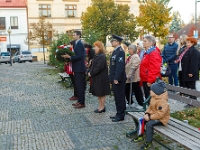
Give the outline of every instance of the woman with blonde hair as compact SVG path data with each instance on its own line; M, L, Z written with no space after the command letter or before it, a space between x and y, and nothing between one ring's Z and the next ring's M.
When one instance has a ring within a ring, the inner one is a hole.
M186 41L188 40L186 40L188 36L184 34L182 34L179 39L180 41L180 49L178 51L178 56L180 56L182 52L186 49ZM178 64L178 72L179 86L181 87L185 87L182 77L182 73L181 60Z
M196 89L195 84L198 79L199 81L199 70L198 65L199 57L199 53L195 47L193 47L197 44L197 40L193 37L188 37L186 40L186 48L184 50L175 62L176 63L180 63L182 71L182 77L183 87L184 87L192 89ZM190 98L196 99L196 97L194 96L190 96ZM189 104L188 106L190 106Z
M88 73L88 76L92 78L92 80L91 93L95 96L97 96L99 101L99 105L98 109L94 110L95 113L101 113L106 111L105 105L106 95L109 95L110 93L110 88L108 74L108 68L105 53L104 55L105 51L104 45L101 41L97 41L92 45L94 45L95 53L95 55L92 61L92 65L91 69Z

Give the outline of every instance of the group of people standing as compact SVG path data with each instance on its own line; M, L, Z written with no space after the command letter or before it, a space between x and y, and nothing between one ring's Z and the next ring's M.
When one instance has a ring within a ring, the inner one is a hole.
M199 81L199 66L200 54L196 48L195 47L196 43L197 45L197 40L193 37L188 37L185 34L181 35L177 42L175 41L175 37L173 34L169 34L168 37L168 42L164 47L163 52L162 50L163 61L167 63L171 69L171 73L168 78L169 84L177 86L179 85L179 86L192 89L196 89L195 84L198 79ZM197 98L193 96L192 96L189 97L195 99ZM190 106L191 105L187 105L186 107Z

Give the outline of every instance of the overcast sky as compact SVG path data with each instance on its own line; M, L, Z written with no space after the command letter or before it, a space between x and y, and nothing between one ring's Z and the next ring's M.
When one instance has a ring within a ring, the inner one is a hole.
M181 16L182 20L184 20L185 23L188 23L191 18L191 16L195 14L195 0L170 0L169 6L172 6L173 7L172 11L179 11L179 12ZM197 11L198 9L197 13L198 12L197 14L200 15L200 2L198 2L197 5ZM197 0L199 1L200 1L200 0Z

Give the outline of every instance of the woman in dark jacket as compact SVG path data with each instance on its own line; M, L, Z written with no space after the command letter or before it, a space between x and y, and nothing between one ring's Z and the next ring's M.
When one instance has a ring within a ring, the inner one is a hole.
M178 56L180 56L183 51L187 48L186 45L186 43L187 35L183 34L180 36L180 49L178 51ZM181 62L179 62L178 65L178 72L179 86L181 87L185 87L182 77L182 71Z
M192 89L196 89L195 84L197 79L198 81L199 79L199 71L198 67L199 53L195 48L194 46L197 44L197 40L196 39L192 37L188 37L186 40L186 44L187 48L183 51L177 60L175 61L176 63L181 62L182 72L182 79L184 86L184 87ZM192 96L189 97L195 99L197 98L193 96Z
M105 54L104 53L104 45L102 42L98 41L94 43L95 49L95 55L92 61L92 67L88 74L88 76L91 76L92 78L92 84L91 91L93 95L98 97L99 103L99 107L93 112L97 113L101 113L106 111L105 109L105 105L106 95L109 95L110 93L110 88L108 74L108 68Z

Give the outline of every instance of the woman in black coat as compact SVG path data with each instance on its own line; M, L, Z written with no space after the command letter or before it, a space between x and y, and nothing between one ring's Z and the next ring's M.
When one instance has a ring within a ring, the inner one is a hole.
M187 48L183 51L179 57L179 59L174 62L178 62L177 63L181 61L182 75L182 79L184 87L192 89L196 89L195 84L197 79L198 81L199 79L199 72L198 65L199 57L199 53L195 48L194 46L197 44L197 40L196 39L192 37L188 37L186 43ZM189 97L195 99L197 98L193 96L192 96Z
M186 43L187 35L183 34L180 36L180 49L178 51L178 56L180 56L183 51L187 48L186 45ZM185 87L182 77L182 71L181 62L179 62L178 65L178 72L179 86L181 87Z
M92 78L92 84L91 91L93 95L98 97L99 103L99 107L93 112L97 113L100 113L105 112L105 105L106 95L109 95L110 93L110 88L108 74L108 68L105 54L104 53L104 45L102 42L98 41L94 43L95 55L92 61L92 67L88 74L88 76L91 76Z

